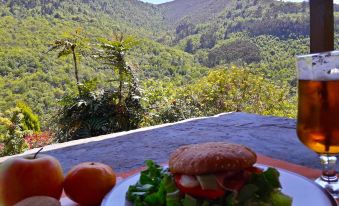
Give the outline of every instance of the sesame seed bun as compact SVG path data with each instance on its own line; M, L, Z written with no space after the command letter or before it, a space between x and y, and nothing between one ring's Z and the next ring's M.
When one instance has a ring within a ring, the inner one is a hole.
M191 175L199 175L213 173L225 172L231 170L239 170L247 168L252 166L256 161L257 157L255 153L250 149L242 145L234 144L223 142L211 142L209 143L197 144L182 146L177 149L171 154L169 162L169 168L172 173L177 173Z

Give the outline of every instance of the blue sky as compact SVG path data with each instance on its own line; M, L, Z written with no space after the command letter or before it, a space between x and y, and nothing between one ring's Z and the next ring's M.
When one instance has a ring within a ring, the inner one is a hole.
M171 1L172 0L141 0L141 1L150 3L157 4L163 3Z

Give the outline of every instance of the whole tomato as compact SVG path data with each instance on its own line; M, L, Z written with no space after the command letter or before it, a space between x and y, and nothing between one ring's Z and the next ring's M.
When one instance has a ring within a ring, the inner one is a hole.
M64 185L64 190L67 196L72 200L82 205L99 205L107 193L115 186L116 182L116 176L114 172L110 166L101 163L91 162L86 162L75 166L69 171L65 178Z
M62 168L58 160L52 156L36 154L28 156L11 158L7 160L0 165L0 206L12 206L16 203L26 198L33 196L48 196L56 199L60 199L62 193L64 176Z

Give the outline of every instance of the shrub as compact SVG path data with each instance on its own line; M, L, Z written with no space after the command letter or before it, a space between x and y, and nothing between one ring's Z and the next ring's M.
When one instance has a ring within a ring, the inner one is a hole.
M0 157L1 155L4 151L5 145L2 143L0 143Z
M31 133L33 131L27 130L23 130L22 123L24 116L21 112L21 109L17 107L11 109L6 111L5 114L1 115L0 118L0 143L4 146L0 155L3 156L12 155L23 152L23 151L27 149L28 147L27 143L25 141L24 136Z
M265 115L271 115L289 117L295 117L296 111L296 99L290 95L290 88L287 83L274 83L260 75L252 73L251 70L234 67L227 69L221 69L210 72L208 76L200 80L185 90L190 90L198 98L198 102L202 104L202 109L208 114L214 114L231 111L255 113Z
M27 144L28 144L30 150L31 149L41 147L51 144L53 142L53 138L51 133L49 132L39 132L35 133L27 135L24 137Z
M219 69L212 71L205 77L192 84L182 87L175 87L172 83L148 81L146 85L145 98L147 100L144 104L147 111L143 123L144 126L173 122L194 117L214 115L219 113L236 111L237 112L244 112L255 113L265 115L271 115L296 118L296 98L290 94L290 88L287 83L274 83L261 75L255 74L248 69L240 68L234 66L226 69Z
M31 130L36 132L40 132L40 123L38 115L34 114L32 110L28 105L21 101L17 103L17 107L21 109L21 113L22 112L24 116L22 124L23 129L26 130Z
M30 148L25 139L25 136L32 135L34 131L40 130L40 123L38 119L38 116L34 114L30 108L22 102L17 104L18 106L5 111L4 114L0 113L0 156L14 155L20 153Z
M86 89L84 88L90 88L85 84L82 90L81 95L72 97L70 96L65 96L63 100L63 106L58 115L58 128L56 136L58 142L60 142L97 136L116 132L129 130L138 128L142 117L143 110L140 103L140 97L135 93L134 89L131 89L124 99L120 103L119 96L119 92L114 90L94 89L96 90Z

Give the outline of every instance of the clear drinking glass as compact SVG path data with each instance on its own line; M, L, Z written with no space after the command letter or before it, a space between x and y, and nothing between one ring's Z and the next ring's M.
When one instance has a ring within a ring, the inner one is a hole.
M336 161L336 155L339 154L339 51L333 51L331 52L320 53L301 56L297 56L298 84L298 110L297 133L300 141L310 149L319 154L323 170L322 176L317 179L316 182L331 193L335 198L339 198L339 184L335 169Z

